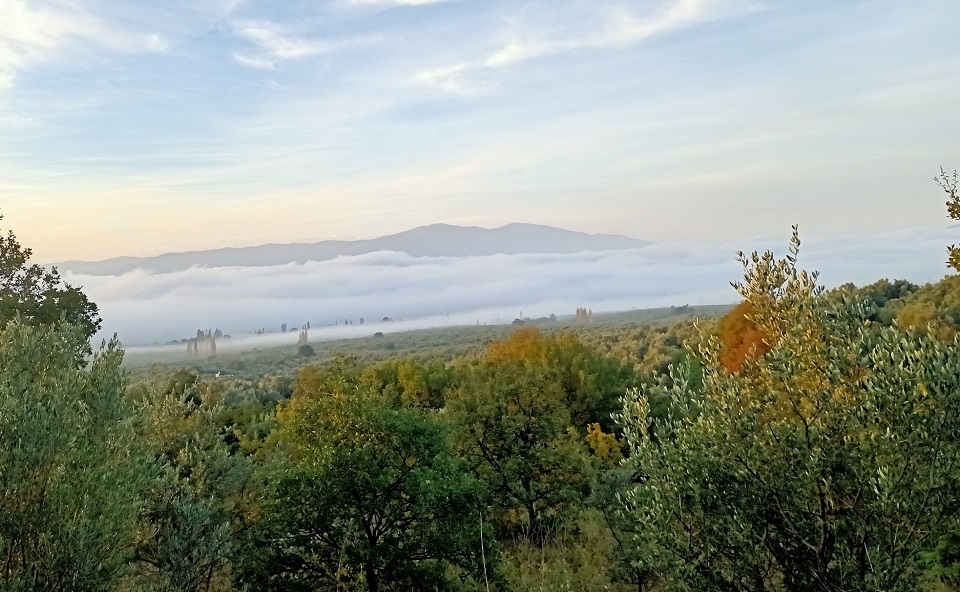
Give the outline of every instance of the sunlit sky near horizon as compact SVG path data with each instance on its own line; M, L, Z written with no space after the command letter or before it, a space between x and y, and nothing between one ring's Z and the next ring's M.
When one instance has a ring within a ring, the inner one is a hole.
M754 235L788 234L791 223L812 235L858 234L946 226L942 194L932 180L939 168L960 166L960 4L953 0L813 0L345 0L317 1L169 0L164 2L0 0L0 214L39 260L89 259L263 243L373 237L436 222L493 227L519 221L661 241L725 242Z

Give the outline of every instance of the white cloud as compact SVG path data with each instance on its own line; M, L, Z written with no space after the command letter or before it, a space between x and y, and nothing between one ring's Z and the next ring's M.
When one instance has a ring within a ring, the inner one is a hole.
M268 54L277 58L288 59L305 57L320 54L328 50L325 44L311 40L294 37L278 24L268 21L258 20L256 21L244 21L235 23L235 29L238 35L254 43Z
M376 6L380 7L401 6L422 6L449 2L457 0L346 0L347 4L357 6Z
M508 41L484 57L450 66L444 66L421 69L414 74L413 81L417 85L431 87L444 92L461 93L466 89L475 89L483 83L478 80L486 78L482 72L515 66L537 58L580 51L626 47L658 34L663 34L709 21L742 8L742 2L730 2L722 5L716 0L670 0L651 13L641 15L622 6L609 7L601 17L599 25L593 24L595 30L580 31L572 35L569 30L541 33L530 31L512 31Z
M0 129L4 128L11 129L20 129L29 127L34 124L33 118L25 116L13 114L5 114L0 111Z
M71 38L95 36L98 28L96 22L82 14L54 8L37 8L22 0L0 0L0 90L10 87L17 72L50 57Z
M471 63L463 62L456 64L419 70L414 76L414 82L419 85L430 87L452 94L472 94L484 90L485 86L468 76L469 71L474 67Z
M86 46L124 52L163 52L168 50L170 43L168 39L156 33L140 33L109 24L99 17L68 4L58 6L55 2L41 8L24 0L0 0L0 91L11 88L18 72L67 56L74 61L78 59L78 49Z
M483 60L483 66L492 68L508 66L512 64L529 60L555 51L557 48L548 44L542 43L515 41L511 41L500 49L491 54Z
M375 44L381 39L378 35L370 35L330 40L320 40L297 36L280 24L265 20L247 20L233 22L235 34L255 45L259 52L254 54L235 53L234 57L241 64L260 69L269 69L274 67L277 61L299 59L330 54L347 49Z
M268 70L274 69L276 65L276 61L263 57L256 56L238 53L234 53L233 56L236 61L242 65L257 69Z
M218 18L222 18L227 16L233 12L240 6L244 4L245 0L206 0L199 5Z
M145 36L143 41L145 49L156 52L163 52L168 51L170 43L166 38L156 34L149 34Z

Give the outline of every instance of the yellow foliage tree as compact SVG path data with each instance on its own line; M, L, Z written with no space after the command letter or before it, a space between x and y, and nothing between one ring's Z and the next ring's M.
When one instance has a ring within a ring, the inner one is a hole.
M485 354L487 361L494 363L517 362L531 362L542 357L545 349L545 342L536 328L527 327L515 331L508 339L492 342L488 347Z
M592 423L587 426L587 431L586 440L594 455L604 467L611 467L619 463L623 457L622 443L617 438L614 434L609 434L604 432L598 423Z

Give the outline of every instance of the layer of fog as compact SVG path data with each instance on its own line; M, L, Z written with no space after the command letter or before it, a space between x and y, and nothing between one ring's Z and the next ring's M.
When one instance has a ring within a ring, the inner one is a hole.
M220 329L232 338L218 340L218 349L297 342L297 333L289 330L311 322L310 341L448 325L509 323L516 318L573 314L578 306L588 307L597 312L669 306L733 303L738 297L729 284L743 274L734 252L771 249L782 256L786 251L787 236L775 238L758 237L720 246L661 244L635 250L541 255L505 255L457 258L416 258L399 252L381 252L326 261L265 267L196 268L170 274L151 274L138 270L118 276L64 275L71 284L80 285L99 306L103 320L102 338L117 332L125 346L159 344L194 336L198 329ZM945 245L958 240L956 229L908 230L879 236L803 239L800 267L820 270L822 283L829 287L852 281L860 285L882 278L904 278L919 284L937 280L945 274ZM268 334L253 336L260 328ZM289 332L279 332L285 322Z

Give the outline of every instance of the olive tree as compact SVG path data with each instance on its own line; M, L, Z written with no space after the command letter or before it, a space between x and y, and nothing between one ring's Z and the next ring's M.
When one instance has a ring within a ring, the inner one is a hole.
M88 366L78 367L76 353L87 341L87 329L68 325L34 327L16 319L0 330L0 589L7 591L110 591L124 573L131 558L139 526L138 514L147 482L155 476L154 464L141 455L133 430L130 409L123 396L122 352L114 340L102 348Z
M914 590L921 575L923 555L941 535L956 527L960 501L960 341L942 342L923 333L876 325L869 306L842 296L825 296L812 275L796 268L799 241L795 228L789 257L777 260L772 253L739 255L745 271L743 283L733 284L753 309L752 318L766 339L769 352L748 359L738 371L723 368L718 340L708 339L700 352L706 364L699 391L688 386L682 368L674 368L673 412L659 425L650 415L645 391L631 391L618 418L633 452L627 462L635 476L620 494L623 512L637 525L634 544L645 552L636 563L665 576L669 587L679 590Z

